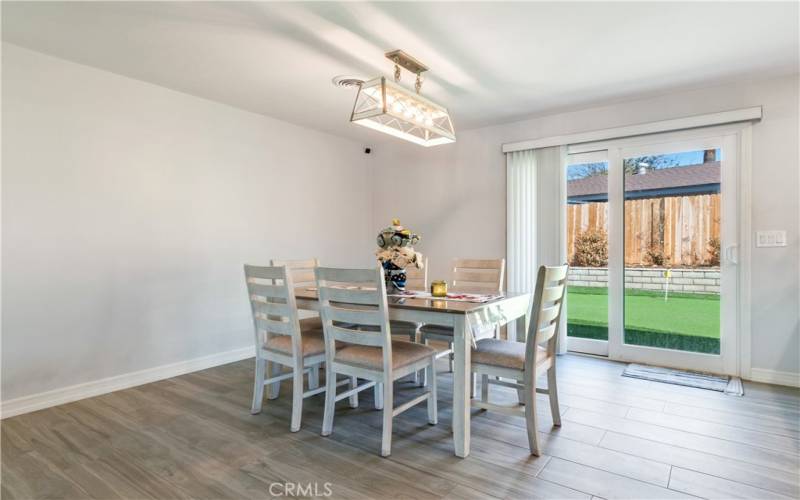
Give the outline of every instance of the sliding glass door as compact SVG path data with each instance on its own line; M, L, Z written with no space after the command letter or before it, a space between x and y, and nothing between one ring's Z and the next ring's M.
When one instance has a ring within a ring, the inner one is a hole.
M608 356L608 219L609 211L608 188L608 156L606 150L568 155L566 205L567 261L571 266L567 292L567 329L568 349L580 352Z
M571 154L567 171L566 222L568 260L571 265L567 304L567 334L569 350L609 356L619 360L722 373L736 372L737 336L738 168L737 134L703 130L611 142L594 151Z

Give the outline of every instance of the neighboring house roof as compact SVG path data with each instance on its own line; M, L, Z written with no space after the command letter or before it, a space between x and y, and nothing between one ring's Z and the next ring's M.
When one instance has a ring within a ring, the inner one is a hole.
M710 162L705 164L677 167L665 168L649 171L645 174L625 174L625 180L626 199L695 194L719 193L720 187L720 162ZM608 178L605 174L581 179L577 179L568 181L567 191L568 201L572 202L587 201L606 201L608 190Z

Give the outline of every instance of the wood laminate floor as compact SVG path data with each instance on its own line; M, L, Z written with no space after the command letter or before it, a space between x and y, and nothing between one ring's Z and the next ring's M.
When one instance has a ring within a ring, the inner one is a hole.
M471 456L464 460L454 456L450 431L452 378L440 364L439 425L428 426L424 404L395 418L392 456L384 460L379 454L381 413L373 409L372 390L361 393L359 409L350 409L345 401L338 403L333 436L320 437L324 395L305 400L303 427L299 433L288 432L291 407L290 381L284 382L279 400L265 401L262 414L249 415L253 369L252 359L3 420L2 427L2 499L55 498L261 498L332 493L333 498L653 498L800 498L800 391L747 382L743 399L713 392L620 377L624 364L568 354L559 358L559 385L563 426L554 429L544 397L538 406L544 455L537 458L529 455L523 419L473 411ZM395 386L398 403L413 397L420 390L403 381ZM492 400L511 402L514 392L493 385Z

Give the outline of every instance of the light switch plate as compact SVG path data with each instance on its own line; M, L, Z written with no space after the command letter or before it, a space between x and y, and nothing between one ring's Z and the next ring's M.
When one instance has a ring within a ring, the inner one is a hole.
M771 230L769 231L756 231L756 247L786 247L786 230Z

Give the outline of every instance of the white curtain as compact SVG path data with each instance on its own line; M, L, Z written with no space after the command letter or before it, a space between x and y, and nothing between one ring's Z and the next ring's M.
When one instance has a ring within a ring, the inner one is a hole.
M566 260L565 210L564 204L565 188L566 145L532 150L526 150L507 153L507 275L509 291L533 293L537 270L540 265L560 265ZM559 331L559 352L566 352L566 310Z
M530 292L535 288L537 252L535 232L531 229L536 227L537 206L536 187L536 176L534 150L523 150L506 154L507 166L507 273L508 290L515 293Z

